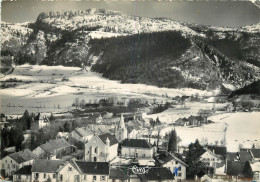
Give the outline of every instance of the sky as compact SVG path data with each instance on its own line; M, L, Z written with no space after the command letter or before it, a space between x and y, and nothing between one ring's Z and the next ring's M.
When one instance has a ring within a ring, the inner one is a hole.
M179 1L175 0L169 1L130 1L126 0L122 1L84 1L86 0L78 1L51 1L29 0L17 0L15 1L5 1L1 3L1 9L2 21L13 23L18 23L29 21L35 21L39 13L46 11L65 10L82 10L91 8L106 9L121 11L127 14L148 17L165 17L184 22L207 25L233 27L238 27L255 24L260 22L260 9L251 2L249 1L188 1Z

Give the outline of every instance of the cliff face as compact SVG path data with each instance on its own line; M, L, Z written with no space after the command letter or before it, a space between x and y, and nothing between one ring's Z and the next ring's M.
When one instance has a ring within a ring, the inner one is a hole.
M18 64L28 63L33 64L59 65L70 66L91 66L92 70L102 73L107 78L120 80L126 83L142 83L166 87L179 88L188 87L202 89L213 89L218 88L222 85L227 87L240 88L258 79L260 64L260 50L259 46L260 41L259 24L235 29L231 28L215 27L210 27L183 23L163 18L152 19L148 18L131 16L118 12L107 10L102 10L91 9L84 11L70 11L41 13L38 17L36 23L13 24L1 23L2 32L1 47L1 53L2 57L12 56L13 63Z

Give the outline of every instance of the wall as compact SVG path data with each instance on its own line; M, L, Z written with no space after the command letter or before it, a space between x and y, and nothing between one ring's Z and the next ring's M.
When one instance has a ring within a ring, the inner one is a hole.
M57 181L58 182L60 182L61 180L61 176L63 180L62 181L63 182L74 182L74 179L77 178L76 176L78 176L78 178L80 177L80 173L69 163L67 164L58 172Z
M13 182L31 182L31 175L20 175L20 179L19 180L19 175L13 175Z
M9 176L14 172L19 169L19 164L10 157L8 156L4 157L1 161L1 169L4 170L5 170L5 177Z
M44 173L39 173L38 174L38 181L41 182L47 181L48 177L50 177L51 181L52 182L56 182L56 177L57 177L56 173L45 173L46 174L46 178L44 178ZM36 180L35 179L36 173L38 172L32 172L32 181ZM56 176L53 176L54 175Z
M175 181L180 180L185 180L186 178L186 166L182 164L175 160L172 160L167 163L162 166L165 167L169 169L174 173L175 171L175 166L177 169L180 165L181 167L182 168L178 170L177 175L176 177L175 175ZM178 175L181 174L181 176Z
M100 139L96 136L95 136L91 138L90 141L85 144L85 153L84 160L87 161L94 161L94 157L96 157L98 163L99 162L106 162L107 160L107 156L105 155L107 152L105 144L103 143L101 139ZM95 152L95 148L98 147L98 150L96 154Z
M93 181L93 177L96 176L96 181L94 182L103 182L108 181L109 176L107 175L98 175L86 174L82 174L81 177L81 181L84 182L92 182ZM101 176L105 177L104 181L103 179L102 181Z
M122 157L135 157L135 154L138 153L138 157L136 158L152 158L153 156L152 148L150 149L140 148L128 147L122 146L122 150L121 153ZM144 155L146 156L143 156Z
M215 167L215 164L218 163L222 163L222 160L221 160L215 156L211 154L207 151L208 152L206 152L201 156L201 160L205 163L206 163L210 164L207 166Z
M37 148L32 151L34 155L35 154L37 157L38 158L44 158L46 154L46 153L39 145Z

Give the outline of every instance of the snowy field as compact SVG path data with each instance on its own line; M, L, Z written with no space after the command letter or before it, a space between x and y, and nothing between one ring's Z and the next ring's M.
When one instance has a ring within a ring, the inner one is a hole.
M237 113L232 113L219 115L210 117L209 119L213 120L213 121L221 123L226 123L228 126L226 134L227 142L227 147L228 151L237 151L239 147L240 143L242 147L251 148L253 144L254 143L256 147L260 148L260 113L258 112L254 112L250 113L246 112L239 112Z
M41 112L48 112L68 110L75 98L85 99L86 102L98 100L101 98L116 97L119 99L128 99L137 97L143 99L151 100L155 97L149 95L153 94L158 96L157 100L160 100L162 94L170 96L198 94L205 96L210 96L216 94L215 92L210 92L193 89L177 89L159 88L155 86L150 86L142 84L122 84L118 81L114 81L103 78L100 74L88 71L77 67L73 67L34 65L25 65L17 66L12 74L0 78L0 81L7 81L11 79L15 79L23 82L17 82L17 87L2 89L0 90L1 98L1 111L7 114L22 114L26 108L31 112L38 112L39 109ZM13 107L5 107L8 105L15 106ZM40 107L40 109L36 108L34 107Z
M238 112L234 113L221 114L209 117L209 119L214 121L214 123L202 126L203 127L193 127L193 128L177 126L173 127L165 127L160 131L160 135L163 136L170 131L175 128L177 134L181 139L179 145L183 146L187 146L192 143L197 139L203 144L207 143L211 145L217 144L219 145L224 142L226 137L226 142L227 150L231 152L239 151L239 146L247 148L251 148L254 143L257 148L260 148L260 112ZM151 135L158 135L158 130L154 130ZM148 135L148 131L142 132ZM155 138L152 142L156 141ZM224 132L226 128L226 133Z

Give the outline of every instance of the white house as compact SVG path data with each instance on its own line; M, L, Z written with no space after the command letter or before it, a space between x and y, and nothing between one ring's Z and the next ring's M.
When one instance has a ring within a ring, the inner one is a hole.
M73 144L77 144L75 143L79 142L85 143L92 138L94 134L91 130L92 129L90 129L86 127L80 127L82 128L77 128L70 133L68 139L69 142Z
M85 152L84 159L85 161L94 162L106 162L110 161L116 157L117 155L118 146L118 142L116 138L109 133L103 133L105 134L98 135L94 135L85 145Z
M127 138L130 139L136 139L137 138L139 133L138 130L137 130L133 127L132 126L128 126L127 129Z
M167 168L175 174L175 181L179 181L177 182L184 181L186 178L186 169L188 166L188 165L178 158L173 154L166 152L164 153L163 153L154 157L156 166L166 167ZM178 168L178 170L175 169Z
M115 129L115 136L119 143L121 143L126 137L127 139L127 129L124 122L124 118L122 114L121 115L121 116L120 120L116 126Z
M32 173L31 171L32 165L28 165L24 166L15 172L13 174L13 182L31 182L32 180Z
M152 158L153 156L153 149L151 144L144 139L126 139L122 142L121 147L121 155L122 157L135 158Z
M36 157L29 149L25 149L25 150L18 152L13 153L6 156L1 160L1 169L4 176L10 176L16 171L22 167L26 165L29 165L33 163Z
M109 164L106 162L91 162L79 161L75 161L76 166L77 166L80 171L80 178L81 182L88 182L90 181L95 182L107 182L109 178Z
M40 113L38 113L38 115L36 117L32 118L31 127L32 130L38 130L42 128L50 125L50 122L47 116Z
M60 160L50 160L43 159L39 160L36 160L32 167L31 172L32 170L32 181L36 181L43 182L41 181L57 182L80 182L80 173L77 167L72 162Z
M220 155L215 154L214 151L212 153L209 149L205 148L205 152L200 156L200 160L204 162L204 164L206 164L208 166L213 167L215 168L217 164L223 163L223 157Z

